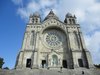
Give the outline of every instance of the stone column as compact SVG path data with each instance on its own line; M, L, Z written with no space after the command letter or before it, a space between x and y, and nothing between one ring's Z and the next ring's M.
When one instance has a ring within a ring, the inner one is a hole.
M76 36L78 45L79 50L82 50L81 45L79 34L80 33L76 32Z
M36 32L35 36L34 40L35 38L34 43L34 47L33 56L32 60L33 58L33 63L32 68L38 68L38 43L39 41L38 42L39 38L38 34L40 33Z
M33 63L32 68L38 68L37 59L38 61L37 56L37 51L34 51L33 54L34 55L33 58Z
M73 59L74 64L74 68L79 68L78 63L78 59L76 55L77 55L77 51L72 51Z
M80 35L80 36L83 48L83 52L84 60L85 60L84 63L87 68L91 68L92 67L93 69L93 66L94 68L93 63L90 53L86 48L85 42L83 36L81 32Z
M27 48L29 35L29 31L25 30L27 31L24 33L24 36L22 46L20 53L19 60L21 60L17 62L21 63L20 67L23 68L25 68L27 66L23 63L24 59L25 56L24 55L25 53L25 51Z
M77 50L75 48L75 44L72 43L75 43L76 40L72 37L76 37L73 35L75 35L72 30L70 33L69 31L69 37L70 49L70 59L71 59L69 63L70 63L70 67L73 68L78 68L79 67L77 61L77 55L76 57L77 53Z
M85 45L84 39L82 33L81 31L80 33L80 28L78 28L78 31L79 35L82 48L82 55L83 63L84 67L89 68L89 64L88 61L89 63L86 52L88 52Z
M78 30L79 38L81 43L82 49L83 47L86 51L86 47L84 39L81 31L80 32L80 28L78 28Z
M67 41L68 45L68 49L70 49L68 51L69 57L67 61L68 67L68 68L72 68L70 69L74 68L73 57L71 45L71 37L70 36L71 32L68 31L68 28L67 31L67 36L66 34L67 38L68 43Z
M21 66L22 60L21 62L22 58L20 58L21 56L21 54L19 53L16 60L15 69L17 69L22 68L22 64Z
M26 46L27 36L27 32L25 32L24 35L22 46L22 48L20 49L24 50Z

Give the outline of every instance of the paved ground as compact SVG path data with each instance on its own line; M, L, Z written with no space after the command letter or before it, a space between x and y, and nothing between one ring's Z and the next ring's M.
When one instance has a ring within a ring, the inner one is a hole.
M51 70L43 69L20 69L14 70L16 69L10 70L0 70L0 75L100 75L100 70L94 69L89 69L80 68L76 69L70 69L72 70L68 69L62 69L62 71L60 71L60 69Z

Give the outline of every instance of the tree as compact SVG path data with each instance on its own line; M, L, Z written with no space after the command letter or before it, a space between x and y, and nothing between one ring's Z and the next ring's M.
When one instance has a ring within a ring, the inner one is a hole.
M4 59L0 57L0 67L1 69L4 63Z
M97 68L100 68L100 64L95 64L93 65Z
M7 67L2 68L8 70L10 69Z

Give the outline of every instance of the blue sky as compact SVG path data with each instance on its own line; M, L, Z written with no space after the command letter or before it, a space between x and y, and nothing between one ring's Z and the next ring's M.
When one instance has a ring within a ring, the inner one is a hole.
M20 48L21 48L22 41L25 29L26 24L25 21L22 20L19 15L16 14L17 10L17 7L13 4L14 3L8 0L3 0L1 1L0 2L0 57L4 58L5 63L4 66L9 66L7 67L13 68L15 63L16 57Z
M26 23L28 22L29 15L34 13L34 12L38 11L42 17L43 18L47 15L50 10L52 9L59 18L59 19L63 21L65 17L66 13L70 12L71 13L76 15L78 23L80 23L84 36L87 48L91 53L92 55L93 61L95 64L99 64L100 62L100 1L98 0L1 0L0 3L0 57L4 58L5 63L4 66L4 67L8 66L7 67L13 68L15 64L16 58L17 55L21 47L24 34L25 30Z

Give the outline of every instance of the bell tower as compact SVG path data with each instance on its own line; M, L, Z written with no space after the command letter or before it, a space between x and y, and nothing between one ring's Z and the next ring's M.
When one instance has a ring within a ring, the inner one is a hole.
M74 17L71 13L67 13L65 17L65 18L64 22L68 24L76 24L76 18L74 14Z
M32 23L35 24L40 24L41 20L40 14L37 12L36 11L33 15L31 14L29 18L29 23L32 24Z

